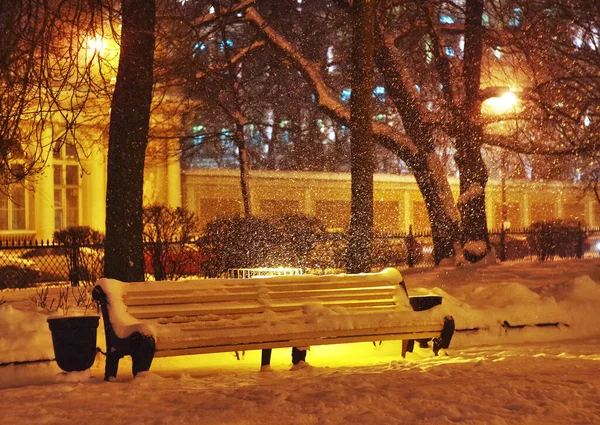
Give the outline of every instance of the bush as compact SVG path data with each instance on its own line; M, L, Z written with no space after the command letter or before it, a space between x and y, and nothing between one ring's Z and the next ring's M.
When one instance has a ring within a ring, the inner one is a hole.
M325 225L317 219L299 215L288 215L280 217L268 218L251 216L247 217L237 216L219 217L208 223L205 228L204 236L198 240L198 244L205 260L201 265L201 270L204 275L211 277L219 276L231 268L277 267L281 266L307 269L311 267L313 259L311 255L319 234L325 231Z
M372 242L372 266L378 268L393 267L406 264L414 265L421 261L423 256L422 251L422 246L414 238L410 239L410 237L403 239L383 238L374 238ZM408 244L412 244L411 250L408 249Z
M541 260L545 260L555 255L565 258L581 257L586 247L585 245L587 237L585 233L578 222L558 220L542 222L533 223L530 227L527 241L531 247Z
M54 232L54 240L58 243L64 246L64 254L66 258L69 276L72 286L76 286L83 282L85 284L92 284L103 275L103 252L97 248L104 242L104 234L87 226L72 226Z
M189 244L194 241L199 231L198 222L194 214L181 207L173 208L164 205L154 204L143 208L143 229L145 266L146 272L153 273L156 280L173 280L186 275L199 273L199 253L195 246Z

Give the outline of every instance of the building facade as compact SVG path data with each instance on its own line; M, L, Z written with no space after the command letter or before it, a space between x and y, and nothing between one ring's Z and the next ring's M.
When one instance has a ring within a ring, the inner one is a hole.
M301 213L320 218L331 229L346 229L349 223L351 183L349 173L270 171L252 171L250 175L251 208L254 214L263 215ZM490 229L500 228L502 223L513 228L525 228L533 222L558 218L578 221L585 225L595 226L600 225L600 204L590 195L584 195L582 185L557 182L509 181L503 186L501 181L490 180L486 189L487 222ZM430 226L424 201L413 177L409 175L376 174L374 178L374 230L383 233L407 232L411 226L415 232L430 230ZM211 169L198 169L182 172L182 194L185 207L196 214L202 225L219 215L243 213L239 175L237 170ZM450 183L456 201L459 191L458 178L451 178ZM503 197L506 205L506 219L503 220Z
M20 186L11 190L11 197L4 195L0 202L0 240L25 239L42 241L51 240L55 230L76 225L88 226L101 231L105 231L106 156L101 148L93 149L90 156L78 162L71 147L66 144L51 154L46 168L29 189ZM346 229L349 223L350 207L350 173L271 171L251 171L250 176L251 208L255 215L273 215L300 213L319 218L331 229ZM182 171L178 160L165 161L147 167L145 173L144 204L158 203L174 207L183 206L197 216L202 227L217 216L243 213L239 172L231 169L195 169ZM582 185L556 182L508 181L503 189L506 202L506 224L514 228L524 228L533 222L558 218L578 221L585 225L600 226L600 205L592 195L584 195ZM394 233L407 232L411 226L414 232L428 231L430 227L425 204L413 177L409 175L376 174L374 188L374 223L376 231L382 233ZM501 181L490 180L486 194L488 227L496 230L503 223L502 206L503 193ZM458 179L449 179L456 200L458 194Z

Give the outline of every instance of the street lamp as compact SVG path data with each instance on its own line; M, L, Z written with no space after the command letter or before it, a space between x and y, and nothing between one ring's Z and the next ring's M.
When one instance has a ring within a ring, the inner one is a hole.
M496 115L498 116L509 113L516 114L520 108L520 100L515 93L515 90L511 89L503 93L499 96L486 99L482 104L482 112L491 115ZM501 208L502 230L510 228L510 223L508 220L508 209L506 191L507 163L507 154L505 148L502 155L501 172ZM518 121L515 116L515 124L514 133L516 139L518 132ZM505 125L501 125L500 130L506 131Z
M510 112L516 112L519 106L520 102L514 91L510 90L511 91L507 91L498 97L492 97L485 100L482 105L482 111L489 114L500 115Z
M98 56L102 57L104 53L108 46L108 42L105 39L98 35L92 37L88 37L86 44L87 50L93 55L97 54Z

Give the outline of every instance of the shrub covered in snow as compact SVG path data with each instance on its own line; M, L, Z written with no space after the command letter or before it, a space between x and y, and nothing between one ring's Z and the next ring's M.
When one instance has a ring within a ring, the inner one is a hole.
M300 215L287 215L273 218L251 216L247 217L237 215L219 217L208 223L205 228L204 235L197 241L204 259L201 264L201 272L205 275L211 277L219 276L230 268L276 267L281 266L303 268L311 268L314 260L312 253L320 234L325 233L325 225L318 219Z
M585 250L589 249L589 243L586 235L579 223L574 221L554 220L555 221L539 222L534 223L530 226L527 240L531 248L538 256L540 260L545 260L555 255L562 257L581 257Z

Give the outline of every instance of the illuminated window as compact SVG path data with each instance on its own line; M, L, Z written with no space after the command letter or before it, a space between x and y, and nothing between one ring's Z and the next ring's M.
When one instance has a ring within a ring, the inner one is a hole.
M10 193L10 197L4 193L0 193L0 231L24 230L27 229L27 211L28 203L25 188L19 185L15 185L9 188Z
M440 18L440 23L447 24L452 24L455 22L453 18L451 16L445 15L441 15Z
M340 97L342 101L346 102L350 100L351 94L351 89L347 88L342 90L341 95Z
M234 44L232 40L228 39L224 41L221 41L219 44L219 49L222 53L225 49L225 47L233 47Z
M385 100L385 87L381 86L376 86L373 92L373 96L378 100L382 102L386 101Z
M79 165L76 160L77 154L75 144L66 143L59 148L54 150L55 164L53 168L54 172L54 187L55 229L61 229L67 227L79 225L80 201L80 170Z
M509 20L508 23L509 26L516 27L520 26L523 14L522 9L517 7L513 9L513 11L512 15Z

